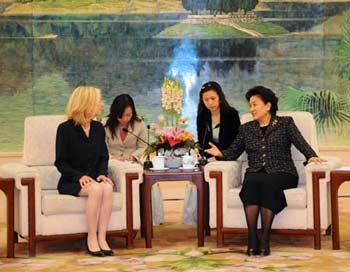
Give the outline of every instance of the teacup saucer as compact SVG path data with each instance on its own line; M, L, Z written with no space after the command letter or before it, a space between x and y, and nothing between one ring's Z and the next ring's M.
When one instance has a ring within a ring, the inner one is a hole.
M150 168L150 170L158 171L157 170L159 171L162 170L166 170L170 168L165 167L163 168Z

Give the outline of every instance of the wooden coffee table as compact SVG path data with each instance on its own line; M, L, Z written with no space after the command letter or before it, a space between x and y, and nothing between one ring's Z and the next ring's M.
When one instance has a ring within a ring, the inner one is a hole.
M339 232L339 218L338 197L338 191L340 186L345 182L350 181L350 167L349 167L340 168L331 172L331 185L330 183L331 189L331 200L332 222L332 241L333 249L340 249Z
M12 178L0 178L0 190L2 190L6 196L7 200L7 258L14 258L14 244L15 240L14 225L14 190L15 180Z
M153 184L164 181L177 181L188 180L193 182L196 186L198 191L197 198L197 230L198 246L204 246L204 229L206 229L209 234L209 227L205 219L204 208L206 204L205 195L207 194L204 178L204 172L200 169L191 170L179 169L170 169L166 170L144 170L142 188L142 196L141 223L141 231L145 236L146 248L152 248L152 235L153 231L152 216L151 189Z

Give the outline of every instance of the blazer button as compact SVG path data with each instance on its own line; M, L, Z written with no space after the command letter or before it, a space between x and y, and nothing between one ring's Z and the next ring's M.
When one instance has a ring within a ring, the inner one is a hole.
M263 145L262 148L265 149L265 145Z
M263 154L263 157L266 157L266 154Z
M265 166L266 164L264 161L262 165Z

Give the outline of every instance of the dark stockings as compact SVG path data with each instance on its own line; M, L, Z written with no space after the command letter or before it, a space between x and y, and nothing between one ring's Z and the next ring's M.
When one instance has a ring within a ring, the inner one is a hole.
M269 250L269 246L271 229L274 217L274 212L269 209L262 207L260 208L261 216L262 234L260 244L260 248L263 250Z
M257 227L257 222L259 210L259 206L255 205L248 205L244 207L248 230L248 249L252 249L256 250L258 247Z

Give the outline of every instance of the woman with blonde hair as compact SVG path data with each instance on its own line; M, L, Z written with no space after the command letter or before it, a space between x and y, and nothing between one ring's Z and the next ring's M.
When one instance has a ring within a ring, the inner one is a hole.
M67 114L67 121L60 124L57 130L56 141L56 156L55 165L61 174L61 177L58 184L58 190L60 194L64 194L87 197L86 210L87 226L88 230L87 247L89 254L100 257L114 255L106 240L106 233L112 210L112 204L113 182L107 177L109 156L105 141L105 131L101 123L93 120L96 116L100 115L103 108L103 103L101 99L101 92L98 88L82 86L75 89L69 99L66 110Z

